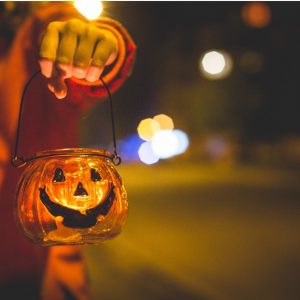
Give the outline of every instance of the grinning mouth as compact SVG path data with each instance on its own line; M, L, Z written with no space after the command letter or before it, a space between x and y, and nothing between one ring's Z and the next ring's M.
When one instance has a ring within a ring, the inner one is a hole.
M62 224L67 227L74 228L88 228L93 226L97 224L99 215L106 216L113 204L115 197L114 188L115 188L113 184L110 184L109 191L104 201L103 201L94 207L86 210L84 214L77 210L69 208L57 203L52 201L46 191L46 187L42 188L39 188L40 192L40 199L47 209L52 215L56 217L61 216L63 219Z

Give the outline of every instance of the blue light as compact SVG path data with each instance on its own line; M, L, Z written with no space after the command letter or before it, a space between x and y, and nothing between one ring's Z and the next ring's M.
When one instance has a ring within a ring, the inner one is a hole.
M140 161L139 160L138 150L143 142L143 140L141 140L137 134L132 134L126 138L118 144L118 151L124 162Z

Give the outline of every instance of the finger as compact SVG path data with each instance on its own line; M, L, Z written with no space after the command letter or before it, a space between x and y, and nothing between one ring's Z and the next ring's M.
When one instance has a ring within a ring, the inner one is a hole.
M85 78L88 70L88 68L73 67L72 69L73 77L80 79L81 79Z
M87 33L87 35L80 38L75 54L74 53L73 63L75 67L79 67L85 69L87 69L90 63L91 59L93 55L94 48L97 41L96 35Z
M50 78L52 76L53 68L53 61L46 59L40 59L39 62L41 70L41 72L46 78Z
M93 56L92 60L91 65L94 66L101 68L105 66L107 64L108 60L112 54L117 52L115 45L110 39L103 39L97 43Z
M64 70L60 69L59 64L57 67L58 75L49 79L48 82L48 87L51 92L53 92L58 99L62 99L66 97L67 93L67 86L65 82L66 74L66 73Z
M61 80L55 79L56 80L50 79L48 85L49 90L53 93L54 93L57 99L62 99L66 97L67 93L67 87L64 81L65 80Z
M52 80L48 83L48 87L51 92L54 93L57 99L61 99L65 98L67 94L67 90L66 89L63 85L59 85L59 83Z
M56 62L68 65L72 65L73 63L73 59L77 46L77 35L75 32L69 31L63 33L60 41L58 47L56 55Z
M85 77L87 81L92 82L93 82L97 81L100 77L104 69L105 68L94 67L96 66L90 66L88 69L88 70Z
M106 65L110 65L111 64L116 60L117 56L117 52L113 52L109 57L106 63Z
M39 53L41 58L42 58L54 61L56 57L57 49L59 42L59 37L60 23L58 22L53 22L48 25L48 26L42 39L42 40Z
M50 82L48 83L48 87L50 91L54 93L57 99L62 99L66 97L67 95L67 87L64 80L60 78L61 79L55 78L57 79L50 79Z
M63 73L63 78L66 79L64 78L69 78L73 76L73 69L72 65L64 64L61 63L57 64L56 68L58 69L58 73Z

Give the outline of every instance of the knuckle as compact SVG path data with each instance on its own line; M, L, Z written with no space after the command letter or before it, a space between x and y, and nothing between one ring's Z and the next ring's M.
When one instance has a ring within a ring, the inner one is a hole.
M62 23L63 22L56 21L52 21L54 22L50 22L47 26L47 31L51 31L56 30L59 28Z
M108 48L111 52L117 51L118 45L117 39L116 38L112 33L108 32L105 35L104 39L105 39L106 44Z
M89 26L91 25L87 26L85 32L85 36L89 39L94 39L97 35L97 28L94 26Z
M68 33L81 33L84 28L86 24L83 22L77 19L72 19L70 20L65 22L64 29L65 32Z
M113 48L117 48L118 43L117 39L113 33L107 30L98 28L96 26L97 33L101 40L105 42L105 44L109 45Z
M99 55L99 54L93 58L92 61L92 65L98 67L103 67L105 65L105 61L106 59L103 55Z

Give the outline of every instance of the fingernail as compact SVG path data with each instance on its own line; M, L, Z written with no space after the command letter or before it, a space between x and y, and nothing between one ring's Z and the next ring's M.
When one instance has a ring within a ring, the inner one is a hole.
M72 75L76 78L81 79L85 78L87 71L87 69L85 69L78 67L73 67L72 70Z
M60 100L65 98L67 94L66 91L61 91L59 92L54 92L54 93L56 97L56 98Z
M48 83L48 87L51 92L54 93L54 86L50 83Z
M52 73L53 67L53 61L48 60L44 59L40 59L42 60L39 60L39 63L41 68L41 72L46 78L50 78Z
M85 77L87 81L92 82L94 82L98 80L104 69L105 68L94 67L96 66L90 66L87 72Z
M56 98L61 99L65 98L67 95L67 86L65 83L64 79L61 77L57 77L55 78L51 78L48 83L48 86L49 90L55 94Z
M63 79L62 81L60 81L56 87L55 94L58 99L62 99L66 97L67 95L67 87Z
M113 52L109 57L105 64L106 66L112 64L115 60L117 57L117 53L115 52Z

